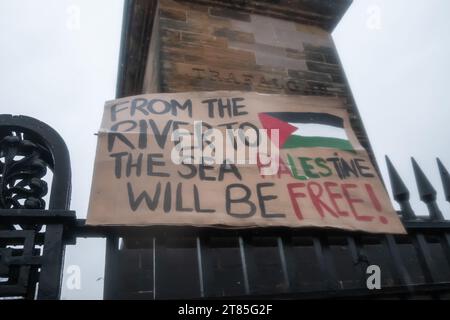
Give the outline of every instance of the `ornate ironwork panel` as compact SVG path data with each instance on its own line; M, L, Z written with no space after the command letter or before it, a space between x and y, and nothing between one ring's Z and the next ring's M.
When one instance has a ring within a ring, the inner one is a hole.
M76 218L73 212L68 212L70 197L70 165L68 152L63 140L52 128L33 118L21 116L0 115L0 298L58 298L64 250L63 226ZM47 171L52 170L51 189L47 204L46 197L49 190L46 178Z

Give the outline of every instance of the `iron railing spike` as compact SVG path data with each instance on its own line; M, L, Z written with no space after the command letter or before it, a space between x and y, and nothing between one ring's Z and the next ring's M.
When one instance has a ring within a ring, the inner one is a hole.
M437 192L436 191L414 158L412 157L411 159L418 189L420 197L421 200L425 202L428 201L432 201L436 200L436 196Z
M421 200L427 205L431 220L444 220L442 213L438 207L436 201L436 196L437 192L416 161L413 157L411 159L414 173L419 194Z
M450 175L448 171L443 164L439 158L436 158L437 162L443 187L444 192L446 200L449 202L450 202Z
M386 154L385 158L387 165L388 172L391 184L391 187L394 199L401 207L401 213L404 220L415 220L416 218L415 214L410 205L409 200L410 194L408 189L403 181L392 163Z
M400 201L409 200L409 196L410 194L408 189L395 168L390 160L388 156L385 156L389 176L391 184L391 188L393 193L394 198L396 201Z

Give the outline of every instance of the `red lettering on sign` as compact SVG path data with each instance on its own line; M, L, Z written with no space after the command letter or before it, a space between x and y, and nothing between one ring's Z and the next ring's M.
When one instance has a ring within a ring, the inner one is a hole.
M287 185L288 191L291 201L294 211L294 212L299 220L303 220L303 216L301 212L300 208L296 199L299 198L305 198L306 194L298 192L295 191L296 188L301 188L305 187L305 183L293 183Z
M354 204L361 203L363 202L363 200L358 198L353 198L350 196L349 189L353 189L358 187L354 184L344 184L341 186L345 197L351 209L352 213L358 221L371 221L375 218L373 216L369 216L359 215L356 210Z
M324 202L321 199L323 192L322 186L319 183L315 182L310 182L307 186L308 193L314 206L321 216L323 218L325 215L325 211L329 212L329 213L335 217L339 217L337 213Z
M365 184L365 187L372 203L373 203L374 208L378 211L382 211L382 207L377 197L376 196L375 192L373 190L372 186L369 184Z
M292 174L288 166L286 166L286 165L281 158L279 158L278 163L278 170L276 175L277 179L282 177L282 175L286 175L290 177L292 176ZM270 163L262 163L259 154L258 155L257 160L257 164L260 174L261 177L265 179L266 175L263 175L261 169L266 168L270 168L272 165L272 161L268 162ZM273 176L270 177L274 177L274 174Z
M337 192L332 192L334 191L330 189L333 187L339 187L338 183L330 182L325 182L324 185L327 192L329 196L331 202L334 208L338 215L343 216L347 216L350 214L346 211L342 211L339 207L336 200L341 199L343 199L343 195Z
M344 217L353 217L359 221L369 222L374 220L376 216L361 214L357 209L357 204L363 204L366 200L355 196L356 192L351 191L360 187L355 184L341 184L334 182L328 181L321 184L319 182L312 181L305 183L295 183L287 184L288 192L294 212L299 220L304 219L298 200L300 198L307 198L314 207L319 215L324 219L327 214L337 218ZM375 209L381 213L382 207L371 185L365 184L357 191L362 192L366 191L370 199L367 204L372 204ZM388 224L388 218L381 216L377 218L383 224ZM305 192L300 192L300 188L305 188ZM349 211L343 209L343 207L351 209ZM340 207L337 200L341 200Z

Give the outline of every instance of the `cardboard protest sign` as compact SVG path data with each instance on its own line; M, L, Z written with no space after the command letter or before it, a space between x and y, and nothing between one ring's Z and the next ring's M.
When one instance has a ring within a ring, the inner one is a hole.
M350 125L348 115L342 102L338 98L274 95L232 91L213 92L166 93L128 97L106 103L98 141L87 223L91 225L179 225L241 227L285 226L290 227L328 227L371 232L406 233L366 152L359 143Z

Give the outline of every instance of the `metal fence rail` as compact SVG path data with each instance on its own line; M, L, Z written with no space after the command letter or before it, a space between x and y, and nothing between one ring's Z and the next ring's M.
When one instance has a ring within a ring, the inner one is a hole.
M331 230L272 228L233 231L210 228L167 228L162 227L144 228L137 231L124 228L115 228L115 238L108 240L108 253L107 264L115 265L105 275L108 285L105 289L105 297L110 299L137 298L149 299L186 298L288 297L318 298L368 296L398 298L414 297L433 298L450 298L450 222L445 220L436 203L436 191L413 158L412 162L420 198L429 209L428 216L416 216L409 202L410 193L390 160L386 158L394 198L401 207L399 214L408 232L406 236L379 235ZM381 266L382 273L382 290L369 291L366 286L366 270L369 265ZM447 201L449 199L450 175L439 159L438 165ZM136 281L129 281L130 275L137 275Z
M75 222L75 213L69 211L71 184L71 172L69 154L65 144L59 134L47 125L35 119L23 116L0 115L0 175L0 297L16 296L31 299L36 297L40 299L55 299L59 297L60 289L61 271L64 255L64 228L69 225L67 221ZM53 173L50 196L48 204L43 200L48 190L47 183L42 179L49 168Z
M410 193L389 158L387 162L393 196L400 206L399 214L408 232L405 236L382 235L307 228L296 229L272 228L237 230L188 227L87 227L84 220L76 219L74 212L69 211L70 189L70 163L66 146L57 133L46 125L32 118L0 115L0 297L54 299L59 297L65 244L75 244L78 237L107 237L104 298L108 299L239 298L353 298L370 296L376 298L450 298L450 221L446 221L436 202L436 191L415 161L413 167L420 197L428 209L428 216L416 216L409 202ZM366 270L369 265L378 265L382 271L382 290L368 290L366 286ZM446 199L450 202L450 175L439 159L438 166ZM43 178L48 169L53 171L52 186L48 205L44 200L48 188Z

